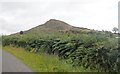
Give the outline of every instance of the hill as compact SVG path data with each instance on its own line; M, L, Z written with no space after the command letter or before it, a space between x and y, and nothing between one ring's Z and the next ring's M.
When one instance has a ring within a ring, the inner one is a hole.
M69 25L69 24L59 20L54 19L50 19L50 20L46 22L43 24L37 26L26 31L24 32L27 33L42 33L40 32L48 33L53 32L51 33L56 32L79 32L83 31L86 32L87 31L88 32L92 30L89 29L80 27L76 27Z

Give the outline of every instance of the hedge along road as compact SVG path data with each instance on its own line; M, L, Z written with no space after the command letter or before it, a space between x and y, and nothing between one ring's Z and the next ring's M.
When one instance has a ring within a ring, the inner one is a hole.
M2 51L2 72L32 72L32 70L24 64L18 59L14 56L7 52L3 50Z

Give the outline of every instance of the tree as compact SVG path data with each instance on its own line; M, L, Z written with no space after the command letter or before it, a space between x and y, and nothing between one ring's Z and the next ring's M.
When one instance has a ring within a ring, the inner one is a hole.
M115 27L111 30L115 33L118 31L118 28Z
M23 34L23 31L20 31L20 34Z

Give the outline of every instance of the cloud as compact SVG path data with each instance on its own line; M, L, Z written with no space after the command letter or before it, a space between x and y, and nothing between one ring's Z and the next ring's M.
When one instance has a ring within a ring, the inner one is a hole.
M2 26L0 29L1 32L7 34L18 32L21 30L26 30L36 26L45 22L52 18L64 21L72 25L80 27L86 27L86 28L102 30L102 29L107 30L112 30L113 27L117 26L118 19L118 12L117 8L118 0L29 0L29 3L28 0L21 0L18 2L14 0L9 1L7 0L1 0L0 3L0 26Z

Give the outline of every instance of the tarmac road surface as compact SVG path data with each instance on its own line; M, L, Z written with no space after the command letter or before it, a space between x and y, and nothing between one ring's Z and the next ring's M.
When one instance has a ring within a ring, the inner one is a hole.
M7 52L2 50L2 72L31 72L33 71L18 59L14 56ZM1 52L1 51L0 50L0 52Z

